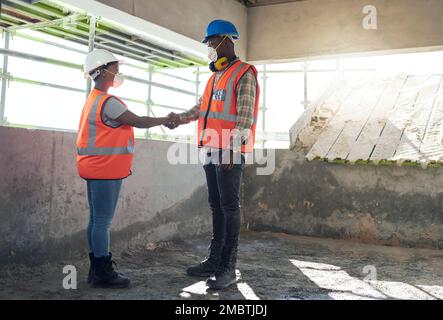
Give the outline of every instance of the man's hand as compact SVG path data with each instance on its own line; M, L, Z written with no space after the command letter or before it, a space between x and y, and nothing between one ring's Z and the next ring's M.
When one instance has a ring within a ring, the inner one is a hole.
M173 112L172 112L167 115L168 121L165 125L166 127L170 129L174 129L180 125L185 123L181 120L179 115Z

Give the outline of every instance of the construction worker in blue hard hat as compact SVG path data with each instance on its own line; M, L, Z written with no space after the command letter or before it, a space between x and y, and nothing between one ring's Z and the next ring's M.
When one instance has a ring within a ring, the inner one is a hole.
M179 125L198 120L198 145L204 156L204 169L206 176L209 198L209 203L212 213L213 233L208 256L204 261L187 269L187 275L209 277L206 283L210 289L223 289L237 282L235 271L237 256L240 227L240 190L241 178L244 167L246 155L253 151L259 100L259 90L256 67L239 60L235 53L234 44L239 37L237 29L231 22L223 20L215 20L208 25L205 36L202 42L207 44L208 50L208 57L211 61L209 66L213 74L208 82L203 96L198 104L188 111L180 114L170 114L172 120L170 125L166 125L171 129Z

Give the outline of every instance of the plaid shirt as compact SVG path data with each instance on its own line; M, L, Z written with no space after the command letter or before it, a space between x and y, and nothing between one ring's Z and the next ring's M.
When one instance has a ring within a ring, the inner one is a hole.
M257 83L254 72L252 70L248 70L241 78L238 82L236 89L237 115L235 128L238 129L238 135L241 137L247 137L248 131L254 123L254 108L256 96L256 87ZM200 98L199 103L189 110L183 113L179 114L181 120L187 123L198 119L202 99ZM224 70L216 73L215 79L215 83L217 83L226 70L237 60L235 60ZM232 141L238 137L234 135L231 141L231 148L233 150ZM239 151L238 149L233 151Z

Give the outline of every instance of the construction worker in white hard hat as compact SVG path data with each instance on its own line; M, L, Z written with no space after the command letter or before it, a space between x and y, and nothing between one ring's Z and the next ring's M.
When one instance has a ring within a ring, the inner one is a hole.
M148 128L169 123L168 117L154 118L144 116L140 117L130 111L122 100L108 93L109 87L120 87L123 83L124 77L119 71L120 61L109 51L98 49L87 54L84 66L85 75L89 76L95 84L85 103L81 116L77 140L77 162L79 175L86 180L88 201L90 212L89 224L87 229L90 261L91 265L88 277L88 283L95 287L127 287L130 283L130 279L123 274L115 271L113 267L112 255L109 250L110 236L110 228L118 200L122 180L130 175L135 143L133 127L142 128Z

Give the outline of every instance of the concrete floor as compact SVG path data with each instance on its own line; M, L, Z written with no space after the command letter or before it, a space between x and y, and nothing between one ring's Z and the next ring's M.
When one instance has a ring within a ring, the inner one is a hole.
M183 242L171 242L151 243L119 253L115 253L120 270L130 276L133 285L128 289L93 289L88 287L85 280L88 265L86 259L50 263L30 268L17 265L0 268L0 299L212 299L294 299L443 299L443 250L413 249L368 245L338 240L291 236L282 234L244 232L241 237L241 245L238 269L241 278L238 284L224 291L218 292L207 291L202 279L185 276L184 269L198 260L205 254L208 239L201 238ZM63 267L68 264L76 265L78 272L78 290L66 290L62 288Z

